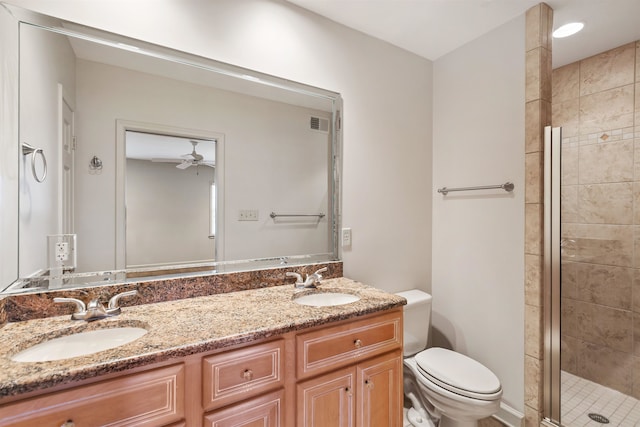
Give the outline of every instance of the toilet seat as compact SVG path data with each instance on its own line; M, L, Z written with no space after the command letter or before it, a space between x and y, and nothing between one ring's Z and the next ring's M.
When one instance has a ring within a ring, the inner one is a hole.
M502 391L499 379L488 368L476 361L459 353L442 348L435 347L424 350L414 356L418 370L420 374L419 379L423 383L427 381L453 393L474 399L485 400L495 400L501 397Z

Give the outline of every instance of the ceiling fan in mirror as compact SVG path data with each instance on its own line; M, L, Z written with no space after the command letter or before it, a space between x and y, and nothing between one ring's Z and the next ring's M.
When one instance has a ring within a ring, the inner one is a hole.
M206 160L203 155L197 152L196 148L200 141L190 140L190 141L194 149L189 153L184 154L180 156L180 158L171 159L163 158L155 158L151 160L154 162L159 162L178 163L175 168L182 169L186 169L192 166L206 166L214 168L215 166L214 162Z

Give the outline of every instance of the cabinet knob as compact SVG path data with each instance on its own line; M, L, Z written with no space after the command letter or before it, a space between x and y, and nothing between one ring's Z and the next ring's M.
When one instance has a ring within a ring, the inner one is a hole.
M352 391L350 387L346 387L345 390L346 394L349 396L353 395L352 394Z
M360 339L356 339L354 342L355 347L357 348L361 348L362 344L362 341Z
M67 420L67 421L63 423L60 427L75 427L75 423L71 420Z
M243 378L248 381L250 381L253 379L254 375L252 371L253 370L247 369L243 372Z
M368 379L364 381L364 383L369 389L373 389L374 385L373 381L372 381Z

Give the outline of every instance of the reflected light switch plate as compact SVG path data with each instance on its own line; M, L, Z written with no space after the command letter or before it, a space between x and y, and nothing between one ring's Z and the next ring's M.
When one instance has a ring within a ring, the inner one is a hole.
M257 210L240 210L239 213L238 220L241 221L258 221L259 219L259 211Z
M351 228L343 228L342 231L342 246L344 247L351 246L352 242L352 232Z

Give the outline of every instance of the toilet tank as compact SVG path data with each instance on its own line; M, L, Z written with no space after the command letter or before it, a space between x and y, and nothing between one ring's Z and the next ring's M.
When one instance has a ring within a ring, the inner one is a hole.
M411 356L425 349L428 341L431 324L431 310L432 296L426 292L416 289L397 293L397 295L404 297L407 301L407 305L404 306L403 320L404 328L403 332L404 344L404 353L405 357Z

